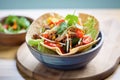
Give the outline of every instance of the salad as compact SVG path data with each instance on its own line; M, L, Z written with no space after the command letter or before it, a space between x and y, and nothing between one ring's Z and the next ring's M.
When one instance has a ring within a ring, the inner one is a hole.
M28 31L26 38L28 44L34 48L35 48L41 52L47 53L45 52L52 53L56 53L62 56L70 55L74 54L78 52L81 52L85 50L90 49L92 45L96 43L100 38L97 38L99 31L98 25L98 21L92 16L85 14L79 14L79 16L77 16L74 14L69 14L64 17L63 17L56 13L46 13L36 20L37 21L32 24L34 25L31 25L29 30ZM34 29L34 33L33 31Z
M14 15L11 15L7 16L2 22L1 20L0 27L0 32L5 33L12 34L17 33L21 33L26 32L26 31L30 25L30 22L27 18L23 17L19 17Z

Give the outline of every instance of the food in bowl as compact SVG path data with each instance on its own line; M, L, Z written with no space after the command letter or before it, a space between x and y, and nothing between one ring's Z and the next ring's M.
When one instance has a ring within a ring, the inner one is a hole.
M64 70L68 70L79 69L83 67L87 66L88 63L93 59L94 59L94 58L98 53L99 55L99 52L102 46L104 37L102 32L100 30L98 37L100 37L100 39L97 43L92 46L92 48L88 50L83 52L79 52L75 54L67 56L63 56L57 55L55 52L55 54L46 48L47 49L43 48L44 51L45 49L44 53L31 46L28 44L27 45L29 49L30 50L32 55L41 63L46 66L50 68ZM46 54L49 53L50 52L50 54ZM46 53L45 52L46 50Z
M25 17L21 16L20 18L20 16L10 15L8 16L1 21L0 26L0 32L2 32L8 34L13 34L26 32L26 31L30 25L31 22Z
M99 29L99 24L96 18L90 15L81 13L77 16L73 14L69 14L64 17L56 13L46 13L41 16L31 24L26 35L26 39L27 45L29 49L35 58L45 65L51 68L59 69L64 70L68 70L77 69L82 67L88 64L98 53L102 46L103 42L103 34ZM91 38L89 39L90 38L85 38L85 43L83 39L87 36ZM50 35L51 31L53 33ZM55 40L57 39L61 41L59 41ZM73 41L74 39L75 37L75 41ZM57 33L56 31L57 29ZM64 40L63 38L64 36ZM70 44L69 42L70 40ZM54 31L56 32L53 32Z
M0 45L9 46L14 46L22 44L24 41L25 43L25 36L28 29L30 25L33 21L33 19L29 17L23 16L11 15L7 15L9 16L3 17L1 18L0 23Z
M97 38L99 33L99 24L96 18L90 15L81 13L77 16L74 14L69 14L64 17L59 15L60 14L54 13L46 13L39 17L37 20L33 22L28 31L26 36L26 40L28 44L29 45L41 52L44 53L57 54L61 56L66 56L70 55L75 54L89 50L92 48L91 46L98 42L100 39L101 38Z

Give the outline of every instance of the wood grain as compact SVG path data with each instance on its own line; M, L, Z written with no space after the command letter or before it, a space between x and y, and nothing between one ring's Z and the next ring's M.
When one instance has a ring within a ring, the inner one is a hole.
M15 56L17 52L17 48L18 50L19 46L6 46L0 45L0 59L15 59Z
M18 67L21 71L25 73L32 78L39 80L99 80L103 79L107 77L113 73L117 67L120 61L120 41L120 30L119 32L120 25L119 23L114 21L110 21L109 24L110 25L115 25L113 26L109 26L103 23L105 25L101 25L101 31L103 31L104 35L104 43L102 48L96 57L85 67L84 68L70 71L62 71L54 69L49 68L43 65L37 60L36 60L30 52L28 48L25 43L18 49L17 56L17 63ZM107 23L106 21L105 23Z

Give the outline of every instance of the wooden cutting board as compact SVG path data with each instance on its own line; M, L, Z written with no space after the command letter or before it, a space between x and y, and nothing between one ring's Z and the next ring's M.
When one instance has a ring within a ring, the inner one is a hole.
M34 79L41 80L101 80L107 77L113 73L117 67L120 61L120 28L120 24L116 22L112 21L108 24L105 24L101 26L101 31L103 31L104 35L104 43L101 50L100 51L96 57L85 67L80 69L68 71L63 71L49 68L40 63L31 53L28 48L25 42L20 48L19 48L16 56L17 64L17 65L19 69L30 77Z

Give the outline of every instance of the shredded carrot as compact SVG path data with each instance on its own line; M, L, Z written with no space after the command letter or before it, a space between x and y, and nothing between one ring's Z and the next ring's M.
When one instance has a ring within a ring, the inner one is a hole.
M15 31L17 28L17 24L15 20L14 23L12 27Z

